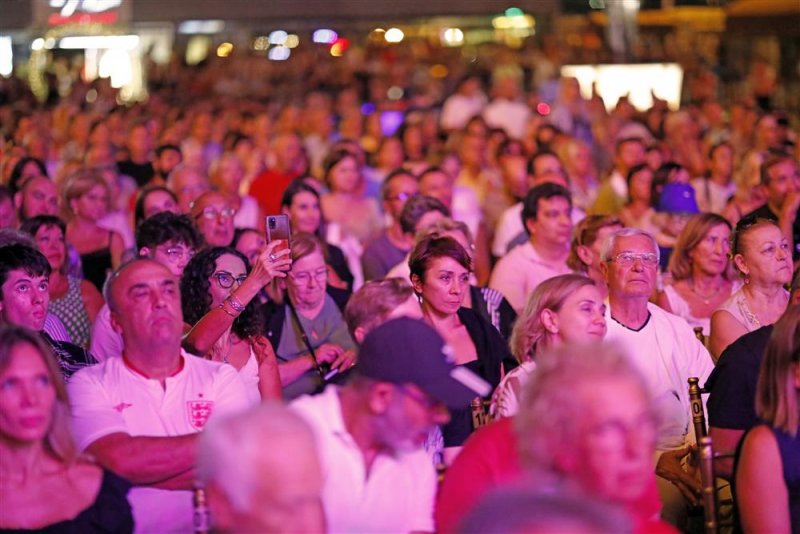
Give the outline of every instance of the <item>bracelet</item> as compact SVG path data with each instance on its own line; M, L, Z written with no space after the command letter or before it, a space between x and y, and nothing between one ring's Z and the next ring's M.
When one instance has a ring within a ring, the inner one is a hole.
M230 295L226 300L232 308L238 313L242 313L245 309L245 305L242 304L236 296Z
M230 316L235 319L237 318L239 314L231 312L224 304L228 301L227 300L219 304L218 308L220 309Z

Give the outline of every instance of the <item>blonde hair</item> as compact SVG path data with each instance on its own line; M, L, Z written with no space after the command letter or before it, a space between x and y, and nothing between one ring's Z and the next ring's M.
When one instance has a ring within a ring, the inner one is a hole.
M97 186L102 186L108 196L110 193L109 186L99 173L91 170L84 169L76 172L67 179L64 189L64 200L65 218L72 218L73 214L70 204L72 200L78 199L90 191ZM107 203L107 209L110 202L110 198Z
M732 231L731 225L725 218L713 213L702 213L692 217L677 238L668 266L668 270L675 282L690 278L692 274L692 263L689 255L703 240L712 229L721 225L727 226ZM730 260L722 274L727 281L733 278L733 272Z
M567 298L581 288L590 285L597 286L597 282L583 275L575 274L566 274L551 278L538 285L528 299L524 309L515 322L509 342L511 352L520 363L533 359L537 350L541 349L545 342L547 333L541 320L541 312L546 309L558 312Z
M32 347L38 352L47 371L48 377L55 391L55 396L51 424L44 439L45 450L53 457L65 464L70 464L78 460L79 454L72 435L70 420L70 406L63 376L50 348L39 335L23 328L12 326L2 326L0 330L0 373L4 372L11 364L12 352L16 347L26 344Z
M800 391L795 384L796 367L800 364L800 305L796 304L790 306L776 323L770 336L761 366L756 389L755 407L757 416L762 420L794 437L796 436L800 422Z
M614 226L625 227L619 218L613 216L599 215L589 215L579 222L575 228L573 237L567 262L568 267L577 272L588 273L588 267L581 259L577 251L579 246L592 246L598 238L601 229Z
M465 237L470 246L474 246L473 238L468 226L464 222L454 220L448 217L444 217L435 221L417 232L415 236L415 243L418 243L427 237L444 237L447 233L454 232L461 232Z

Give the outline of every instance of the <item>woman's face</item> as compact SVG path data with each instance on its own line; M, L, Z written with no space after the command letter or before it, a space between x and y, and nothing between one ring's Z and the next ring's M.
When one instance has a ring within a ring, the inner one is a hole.
M241 182L244 175L244 170L242 165L237 158L226 158L220 165L217 176L219 181L219 186L228 193L238 194Z
M231 254L224 254L217 258L214 272L209 279L210 286L209 291L212 298L210 309L217 308L238 286L247 276L245 264L240 258Z
M654 468L652 459L655 443L656 427L654 418L648 407L643 391L630 378L607 378L578 386L576 393L581 399L582 411L574 422L580 431L574 445L569 446L559 459L564 462L561 468L587 492L613 502L631 504L639 500L652 482Z
M12 348L9 364L0 374L0 438L7 442L18 444L43 440L51 427L56 396L55 388L41 355L35 347L28 343L19 343Z
M236 249L247 257L251 266L253 266L258 256L264 249L266 245L266 240L259 232L253 231L247 231L241 235L236 245Z
M554 314L554 324L557 330L554 340L565 343L589 343L601 341L604 337L607 329L605 318L606 305L600 292L595 285L585 285L567 297L564 301L559 311Z
M107 213L109 202L108 194L106 188L98 184L82 195L73 201L73 208L76 214L84 218L92 221L96 221L102 218Z
M325 297L325 291L327 280L327 268L321 251L315 251L310 254L293 262L291 270L286 280L287 289L289 297L295 306L302 308L313 308L321 304Z
M786 284L790 282L792 275L791 251L788 241L777 226L770 224L765 224L751 230L743 236L741 246L741 254L737 254L736 259L737 265L742 272L750 278L751 283L761 285Z
M58 226L43 226L36 232L35 239L36 243L40 251L44 254L48 261L52 270L58 271L63 267L66 257L66 251L64 235Z
M651 199L651 189L653 177L653 173L648 169L643 169L632 177L630 195L632 199L641 201L649 204Z
M382 146L380 151L377 155L377 161L378 167L386 169L394 169L399 167L402 165L404 156L401 141L396 138L390 138L385 141Z
M462 305L463 300L469 288L469 280L470 272L454 259L448 256L432 258L424 274L424 278L421 282L416 276L412 281L416 292L422 296L423 309L433 311L443 315L455 314Z
M293 231L299 231L314 234L319 227L321 222L321 214L319 200L316 196L309 192L305 191L301 191L292 197L292 202L288 210L284 210L290 217L290 221Z
M728 226L724 224L720 224L711 228L703 238L688 254L695 272L713 275L717 275L721 274L726 270L729 261L730 241L731 232Z
M340 161L330 170L329 181L331 190L335 192L350 193L356 192L360 183L361 176L359 167L355 158L350 156L344 158Z
M161 212L168 212L178 214L179 210L178 206L174 199L166 192L157 190L148 194L143 203L143 211L145 219Z

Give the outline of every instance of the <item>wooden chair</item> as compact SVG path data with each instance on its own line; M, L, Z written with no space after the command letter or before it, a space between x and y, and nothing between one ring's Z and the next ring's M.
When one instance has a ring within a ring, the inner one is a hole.
M688 383L692 420L696 438L697 455L696 460L700 470L704 519L704 527L706 534L715 534L720 531L720 527L731 527L733 523L734 511L734 502L732 498L720 499L718 491L717 479L715 475L714 460L733 457L735 452L714 452L712 441L708 434L702 396L709 392L699 386L699 378L690 376Z
M490 412L491 400L489 399L484 399L480 397L476 397L471 403L471 410L473 426L473 431L489 424L494 419Z

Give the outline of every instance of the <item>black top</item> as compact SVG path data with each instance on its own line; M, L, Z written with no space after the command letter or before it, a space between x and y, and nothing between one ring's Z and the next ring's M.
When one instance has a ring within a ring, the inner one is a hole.
M478 359L463 365L490 383L492 390L497 387L501 379L501 366L505 365L506 373L517 364L510 353L506 343L495 327L473 310L461 307L458 312L459 319L464 325L475 346ZM471 409L469 404L462 409L450 409L451 417L450 422L442 427L442 432L445 447L461 446L473 431Z
M794 261L800 260L800 213L795 218L792 230L793 238L793 249L792 256ZM768 219L777 222L779 217L774 213L772 211L766 203L764 205L748 214L744 217L754 217Z
M127 500L127 493L131 486L128 482L109 471L104 470L100 490L95 500L90 506L79 513L75 518L50 525L41 529L29 530L23 530L0 529L0 534L7 533L19 533L34 532L50 534L80 534L107 533L124 534L133 532L134 523L131 508Z
M93 284L102 293L104 284L107 276L112 266L112 259L110 247L110 243L111 237L109 237L109 247L100 249L84 254L80 255L83 274L83 278Z
M146 186L151 181L155 174L155 172L151 162L147 162L143 164L136 163L131 160L117 162L117 167L120 174L127 175L134 179L140 188Z
M716 366L710 375L705 386L710 392L707 402L709 425L719 428L746 430L759 423L755 411L755 394L760 366L773 326L769 325L742 336L728 346L723 352Z
M346 257L341 249L334 245L326 244L328 255L328 263L342 281L346 283L348 292L352 292L354 277L347 263Z

